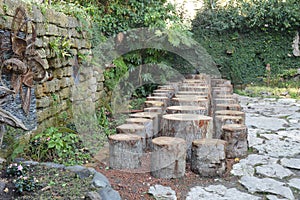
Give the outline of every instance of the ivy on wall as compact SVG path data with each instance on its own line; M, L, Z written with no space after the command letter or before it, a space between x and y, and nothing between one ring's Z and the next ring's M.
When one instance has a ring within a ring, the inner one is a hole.
M223 76L232 80L234 84L245 84L262 82L266 74L266 65L270 63L272 76L275 76L287 69L299 67L299 59L293 56L292 49L292 42L296 31L299 28L300 18L295 16L299 15L300 1L290 0L283 1L279 0L241 0L239 1L230 1L226 4L221 4L219 0L212 4L207 2L207 6L203 11L199 12L196 18L193 22L193 32L196 40L212 55L220 70Z

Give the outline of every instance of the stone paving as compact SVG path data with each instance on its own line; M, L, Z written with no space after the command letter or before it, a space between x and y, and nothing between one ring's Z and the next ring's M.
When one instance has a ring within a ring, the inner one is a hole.
M240 200L267 199L271 200L286 199L300 199L300 101L292 99L275 99L271 98L265 99L240 96L239 99L244 112L246 113L246 124L248 127L248 139L250 150L254 152L234 165L230 173L234 176L238 176L239 178L236 188L226 188L227 183L212 185L207 187L197 186L191 189L187 196L186 200L207 200L211 199L224 200L232 200L236 199Z

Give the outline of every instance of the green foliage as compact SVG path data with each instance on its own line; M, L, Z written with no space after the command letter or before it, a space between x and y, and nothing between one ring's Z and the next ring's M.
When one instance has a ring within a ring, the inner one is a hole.
M16 177L16 178L13 182L17 192L22 193L25 191L29 192L33 191L39 187L39 185L35 178L32 176L27 176L28 168L28 166L23 166L22 163L13 163L8 166L7 167L6 172L8 177Z
M299 14L300 10L300 2L297 0L241 0L237 1L227 1L226 3L222 3L222 1L218 1L214 4L209 3L203 11L199 13L196 19L193 24L194 27L204 29L208 29L213 31L236 30L245 32L251 29L259 29L265 31L274 31L297 30L300 24Z
M58 37L49 42L50 51L51 49L58 57L63 58L71 57L72 56L70 52L71 48L71 44L70 40L65 37L61 38Z
M66 165L82 164L90 159L90 154L82 147L81 142L77 133L70 129L63 127L58 128L54 127L50 127L43 132L37 135L31 139L29 145L25 151L27 152L32 159L39 161L52 161L65 164Z
M20 176L15 180L13 182L14 184L18 193L23 193L25 191L30 192L34 191L39 187L41 186L39 184L33 176Z

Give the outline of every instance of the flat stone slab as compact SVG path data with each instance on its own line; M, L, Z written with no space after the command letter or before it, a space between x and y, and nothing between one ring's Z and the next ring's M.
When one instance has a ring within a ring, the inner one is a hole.
M176 193L175 191L170 188L172 187L167 187L160 185L154 185L156 186L151 186L148 192L148 193L153 195L155 199L160 200L177 200Z
M300 170L300 159L292 158L288 159L290 158L284 158L280 160L281 165L282 165L289 168Z
M253 193L257 192L268 193L279 195L280 195L291 200L293 200L295 199L293 194L290 188L285 186L284 187L285 183L277 181L273 179L269 178L264 178L262 179L251 176L243 176L239 182L244 186L246 187L249 192Z
M198 186L191 188L191 189L188 194L186 200L258 200L262 198L253 195L242 192L234 188L226 188L225 186L221 185L211 185L207 187L204 187Z
M231 172L231 174L235 175L236 176L253 176L255 172L255 171L254 167L257 165L263 165L276 163L278 160L279 159L268 157L270 156L264 155L250 154L249 156L244 159L241 159L239 163L233 165Z
M258 166L254 169L256 169L256 173L267 177L272 177L281 179L289 176L294 175L294 173L288 169L278 164L267 164L269 165L264 165Z
M262 129L269 130L278 131L276 130L284 129L286 124L287 124L287 121L283 119L273 118L261 116L254 116L247 113L246 114L246 125L249 127L254 127Z
M294 178L290 180L289 180L288 184L289 186L297 189L300 190L300 178Z

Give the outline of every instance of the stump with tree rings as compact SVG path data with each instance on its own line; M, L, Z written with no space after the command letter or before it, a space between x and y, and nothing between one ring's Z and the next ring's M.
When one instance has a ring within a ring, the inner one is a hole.
M213 100L215 105L216 104L236 104L237 103L235 99L227 98L215 98Z
M203 99L207 99L210 97L207 95L181 95L177 94L176 93L175 98L196 98Z
M155 97L165 97L170 98L173 96L171 94L166 92L167 93L153 93L151 94Z
M233 93L231 91L227 90L212 90L212 96L214 97L220 95L232 95Z
M156 112L141 112L137 113L131 114L128 116L135 118L145 118L153 120L153 125L154 137L159 133L160 129L160 125L161 117L162 113Z
M153 147L153 151L151 154L151 175L157 178L179 178L184 176L186 167L186 142L184 139L172 137L159 137L152 140Z
M126 118L126 123L129 124L135 124L140 125L144 127L145 139L144 139L142 135L143 145L144 145L143 149L146 150L151 148L151 140L152 140L154 135L153 124L153 120L144 118L128 118L127 120Z
M222 133L222 126L226 124L244 124L244 120L243 117L239 116L235 116L221 115L216 115L214 119L214 123L215 127L214 134L213 138L217 139L221 139Z
M142 144L141 137L137 135L131 134L116 134L108 137L109 139L109 164L110 168L115 169L135 169L140 167L141 165L141 157L143 152L142 148Z
M208 99L206 99L194 97L192 98L173 98L171 99L172 103L172 105L177 106L196 106L205 107L206 111L208 111L204 114L207 115L210 113L210 100Z
M212 78L211 81L212 88L213 87L217 87L219 85L224 85L222 84L231 85L231 81L230 80L222 79L216 79Z
M242 117L243 120L242 120L241 124L245 124L245 112L232 110L219 110L215 112L215 116L220 115L234 116L238 116Z
M187 160L189 161L191 157L191 145L193 140L204 138L212 138L212 133L213 125L212 118L208 116L193 114L168 114L163 116L162 123L163 128L162 131L161 135L163 136L183 138L187 143Z
M167 107L167 113L170 114L183 113L187 114L191 114L206 115L207 113L207 111L205 107L195 106L169 106L171 107Z
M175 94L178 95L188 95L203 96L207 96L210 94L207 92L201 92L187 91L177 91L179 92Z
M207 92L208 94L209 90L209 87L207 86L186 86L184 85L180 87L180 91L186 91L201 92Z
M147 138L146 130L144 125L141 125L134 123L123 124L116 127L116 129L117 133L130 134L134 134L140 136L142 138L142 142L143 148L144 149L146 148Z
M226 168L226 164L225 161L226 157L225 152L226 145L226 141L215 139L199 139L201 140L197 140L193 141L192 146L191 169L191 170L196 173L201 175L199 176L210 177L220 176L225 172Z
M229 158L234 158L238 157L239 158L247 155L248 148L247 131L247 126L242 124L227 124L222 126L223 133L221 137L223 140L227 141L226 153L226 157Z
M230 110L241 111L241 108L240 104L216 104L215 107L215 112L221 110Z
M169 105L170 101L171 100L167 97L159 96L149 96L148 98L147 96L147 101L159 101L163 102L165 107L167 107Z
M164 111L162 107L161 107L153 106L155 107L150 107L144 108L144 112L147 112L152 113L150 112L158 113L162 114Z
M165 107L165 103L161 101L154 101L152 100L150 101L151 100L147 101L144 102L146 107L160 107L164 108Z

